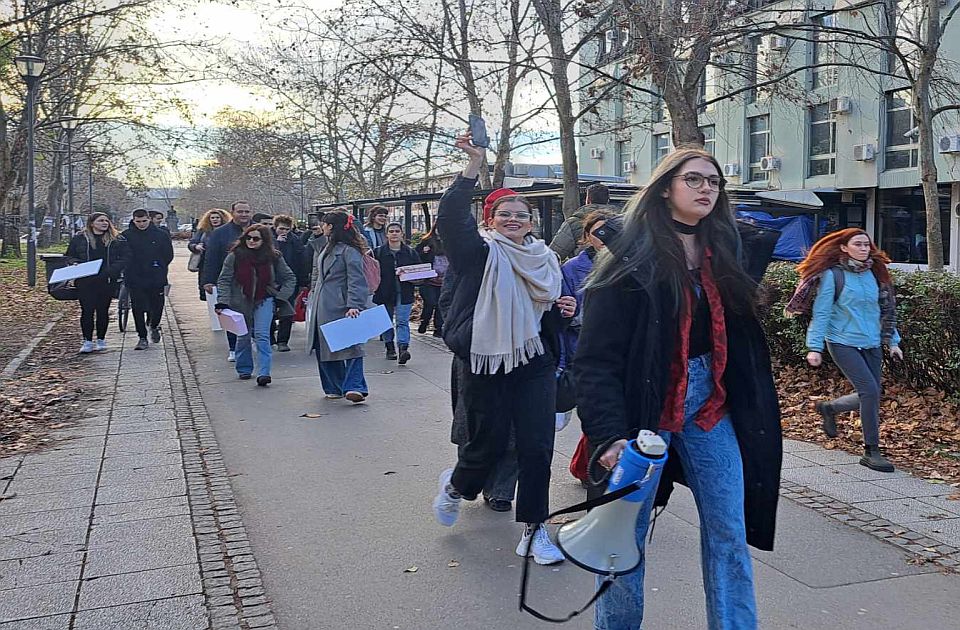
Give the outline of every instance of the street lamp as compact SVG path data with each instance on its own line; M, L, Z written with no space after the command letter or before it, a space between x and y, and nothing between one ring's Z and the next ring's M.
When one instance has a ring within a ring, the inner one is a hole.
M65 118L60 120L60 126L64 129L67 140L67 156L68 182L67 186L68 190L68 214L69 218L72 226L75 220L74 213L74 188L72 158L72 145L74 133L80 121L75 118Z
M45 66L45 60L39 57L28 55L21 55L14 58L16 67L27 85L27 94L26 105L27 151L26 160L28 199L29 231L27 245L27 274L28 286L32 287L36 286L36 273L37 225L35 198L34 171L34 153L35 97L36 89Z

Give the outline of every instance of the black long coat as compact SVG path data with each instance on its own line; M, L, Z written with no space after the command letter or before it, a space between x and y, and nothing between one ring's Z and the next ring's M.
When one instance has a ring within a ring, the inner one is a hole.
M586 291L581 332L574 367L577 389L578 414L591 446L599 446L613 439L634 438L640 429L657 430L669 381L669 369L678 332L669 291L666 287L643 289L639 279L631 276L615 286ZM759 549L771 551L773 547L782 455L780 412L766 339L759 321L752 315L727 316L728 358L724 381L727 391L727 405L736 434L743 462L747 543ZM756 278L767 265L756 257L769 257L777 232L761 232L750 226L741 226L745 257L744 267ZM671 453L654 505L666 505L675 482L684 483L682 467L675 453Z

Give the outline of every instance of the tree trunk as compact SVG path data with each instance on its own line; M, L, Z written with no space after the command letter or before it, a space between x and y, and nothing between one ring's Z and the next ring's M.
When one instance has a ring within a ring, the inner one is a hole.
M940 7L939 0L926 0L924 44L913 92L914 106L919 128L919 168L925 208L928 268L932 271L943 271L944 262L938 182L938 172L936 164L933 131L933 116L931 100L931 82L940 40Z
M50 167L50 180L46 192L46 206L44 218L40 219L41 223L38 234L38 243L40 247L48 247L51 243L59 241L59 227L61 212L61 208L64 196L64 188L62 174L64 158L60 152L54 152ZM52 225L47 227L45 218L51 219Z

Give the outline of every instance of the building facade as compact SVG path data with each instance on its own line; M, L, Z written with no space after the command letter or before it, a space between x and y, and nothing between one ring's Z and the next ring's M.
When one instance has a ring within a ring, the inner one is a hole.
M900 267L923 268L927 260L925 211L919 176L916 126L909 91L897 76L897 59L842 41L832 26L855 28L865 20L859 6L840 0L820 7L788 1L768 4L757 9L786 27L777 34L746 34L732 46L716 47L711 58L716 61L701 82L701 102L706 103L791 69L813 66L789 75L782 84L750 89L703 106L698 120L709 150L723 166L729 188L750 201L751 210L766 210L773 214L810 213L827 220L829 228L864 227ZM625 99L621 89L599 109L598 116L624 116L623 132L592 134L589 117L582 122L578 162L582 173L625 177L641 187L661 158L672 150L670 120L662 104L652 97ZM960 121L955 112L947 112L934 120L934 139L940 145L937 160L945 260L953 271L960 269ZM616 24L583 50L583 67L598 67L613 77L621 71L628 48L630 29ZM943 37L939 54L949 62L939 66L947 69L960 60L960 27L954 19ZM924 4L911 0L898 15L898 28L920 29L918 19L909 17L910 7ZM804 23L801 36L790 38L789 24ZM943 17L960 0L942 0ZM596 83L596 76L585 72L581 84ZM720 70L726 64L737 72ZM875 74L863 66L880 68Z

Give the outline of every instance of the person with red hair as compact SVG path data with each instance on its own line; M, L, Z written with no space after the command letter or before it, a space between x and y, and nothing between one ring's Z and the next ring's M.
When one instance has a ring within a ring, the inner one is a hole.
M822 417L822 427L828 437L837 437L836 415L859 409L865 446L861 464L879 472L894 472L894 467L879 450L879 404L881 392L882 347L886 347L890 356L898 360L903 358L897 329L894 288L888 269L889 259L872 241L866 232L858 228L849 228L827 235L816 242L798 269L801 281L786 310L788 314L809 311L812 317L806 334L807 362L814 367L821 366L824 347L828 350L835 363L855 388L855 392L831 401L819 401L815 407Z

